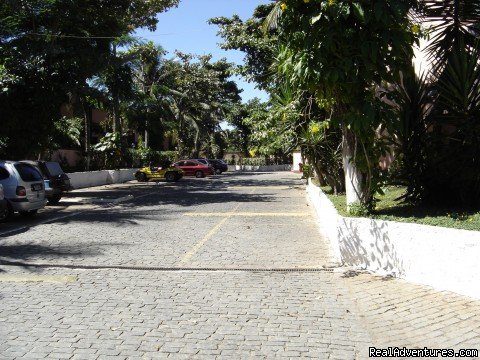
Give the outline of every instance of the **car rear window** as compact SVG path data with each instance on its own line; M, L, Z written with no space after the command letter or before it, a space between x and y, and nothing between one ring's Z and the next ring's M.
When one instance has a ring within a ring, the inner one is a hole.
M9 178L10 174L9 175L8 169L7 171L4 167L0 166L0 180L3 180Z
M64 173L59 163L57 162L47 162L46 165L47 169L51 176L56 176L60 175Z
M43 178L39 171L37 170L32 166L25 164L15 164L14 166L15 168L18 172L22 180L27 182L36 181L43 181Z

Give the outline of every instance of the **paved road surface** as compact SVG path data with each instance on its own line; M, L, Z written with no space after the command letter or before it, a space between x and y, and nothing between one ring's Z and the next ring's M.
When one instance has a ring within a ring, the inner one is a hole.
M48 210L35 219L28 221L18 220L0 227L0 359L31 358L73 359L230 358L272 358L367 359L369 346L380 348L391 346L414 348L480 348L480 301L445 292L437 292L427 287L339 268L330 258L328 246L318 231L311 209L306 203L304 187L295 175L288 173L243 174L227 174L206 179L185 179L175 184L129 184L91 189L73 193L63 206ZM84 204L93 197L107 199L93 204Z

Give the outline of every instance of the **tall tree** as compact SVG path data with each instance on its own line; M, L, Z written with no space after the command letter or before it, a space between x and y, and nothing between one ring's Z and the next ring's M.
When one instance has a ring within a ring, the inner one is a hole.
M307 90L313 94L320 105L331 103L332 121L341 126L343 134L343 160L345 172L348 204L370 201L369 196L362 191L372 164L372 159L368 159L367 143L376 129L382 122L380 104L375 101L374 85L385 81L392 82L399 71L408 65L412 57L412 46L417 38L408 14L416 4L413 0L354 1L350 0L320 1L302 1L286 0L277 2L269 17L269 22L278 28L281 47L279 55L279 72L290 77L290 81L299 88ZM366 166L363 172L359 165L362 161Z
M142 0L86 0L79 2L67 2L59 0L26 0L21 2L8 0L0 2L0 81L3 85L0 91L0 104L2 108L2 128L0 137L4 139L6 155L17 158L29 156L38 151L42 142L55 120L60 118L59 110L62 103L68 101L67 94L75 94L85 99L91 78L106 66L108 56L111 52L114 39L131 32L137 27L155 28L157 13L177 4L179 0L152 0L146 2Z
M255 10L252 17L243 22L237 14L230 18L224 17L211 18L208 23L219 26L218 34L222 37L224 41L220 46L223 50L237 50L244 53L244 63L236 67L236 73L242 76L248 81L255 82L259 88L266 90L273 88L271 63L272 64L276 55L276 45L278 40L275 30L269 31L265 34L262 30L262 25L275 4L269 4L265 5L259 5Z
M225 118L225 114L231 107L233 103L240 101L240 92L235 83L228 79L231 65L224 60L211 63L211 55L194 56L177 52L178 61L169 63L172 70L176 69L177 75L171 92L175 110L175 115L178 122L179 145L179 152L185 156L189 155L197 157L201 149L202 140L209 141L210 135L219 129L219 123Z

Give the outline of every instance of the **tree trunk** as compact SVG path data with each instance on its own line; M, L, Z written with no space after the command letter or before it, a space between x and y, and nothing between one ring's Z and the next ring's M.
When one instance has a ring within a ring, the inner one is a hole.
M349 209L352 204L356 203L360 204L362 199L363 192L362 183L362 174L355 165L354 161L356 153L356 137L354 133L344 125L342 127L342 157L345 176L346 199L347 203L347 209Z
M119 108L120 108L119 103L119 96L118 92L119 92L116 81L117 72L116 65L115 63L114 70L114 84L112 90L111 88L112 93L113 109L113 116L114 120L113 127L113 132L117 132L120 133L122 132L121 125L120 113ZM116 62L117 51L116 50L116 44L112 44L113 48L112 47L114 61Z
M148 148L149 146L149 131L148 133L149 122L147 118L145 126L144 139L144 148Z
M81 100L84 114L85 126L85 149L84 149L86 156L86 170L88 171L90 170L91 154L91 126L92 110L89 104L83 99Z
M189 156L185 154L184 142L182 136L184 132L184 120L183 113L179 112L177 117L179 126L178 133L177 150L179 154L180 157Z
M194 151L193 156L194 158L198 158L199 157L200 149L200 140L199 142L200 135L200 131L197 129L195 133L194 142Z

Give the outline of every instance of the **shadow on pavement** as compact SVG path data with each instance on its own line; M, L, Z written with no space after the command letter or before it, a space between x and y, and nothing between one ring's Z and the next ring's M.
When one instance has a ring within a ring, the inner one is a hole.
M77 258L82 257L89 257L98 255L98 251L90 251L85 245L73 247L68 247L64 246L54 247L35 244L28 244L4 244L0 245L0 272L5 272L5 269L1 268L2 265L14 265L23 267L35 272L39 269L28 266L27 262L33 258L37 259L41 257L42 261L50 261L57 258L73 257ZM107 244L110 246L121 246L124 244Z
M225 175L217 175L202 179L184 178L174 183L139 183L133 182L118 188L101 188L78 190L66 194L59 204L54 206L47 206L46 211L42 211L33 218L25 218L16 216L6 224L0 225L0 232L8 232L0 237L17 235L27 231L40 223L57 224L65 224L77 222L90 223L108 223L119 226L137 226L139 220L154 221L160 221L159 216L178 216L177 213L185 212L185 208L211 204L233 204L255 202L276 202L279 195L260 193L249 193L249 189L241 189L242 187L283 186L297 189L302 181L294 179L290 176L280 176L273 180L265 180L260 177L269 173L236 173ZM87 198L118 199L127 195L133 195L134 199L110 205L97 204L96 208L89 209L83 205L74 199ZM59 211L73 205L80 205L79 209L73 211L86 211L82 213L72 212L70 218L68 212ZM238 187L240 191L232 191L231 187ZM150 209L138 208L158 206L158 208ZM54 219L56 215L66 218ZM172 205L163 209L162 205ZM21 227L17 231L14 227Z
M151 196L138 199L133 199L131 203L142 206L163 205L175 205L183 207L190 207L208 204L227 203L269 202L274 201L274 197L266 195L249 194L224 191L215 191L222 189L218 188L214 189L210 188L188 187L183 188L167 189L170 191L164 191L152 192ZM126 202L123 206L127 205Z

